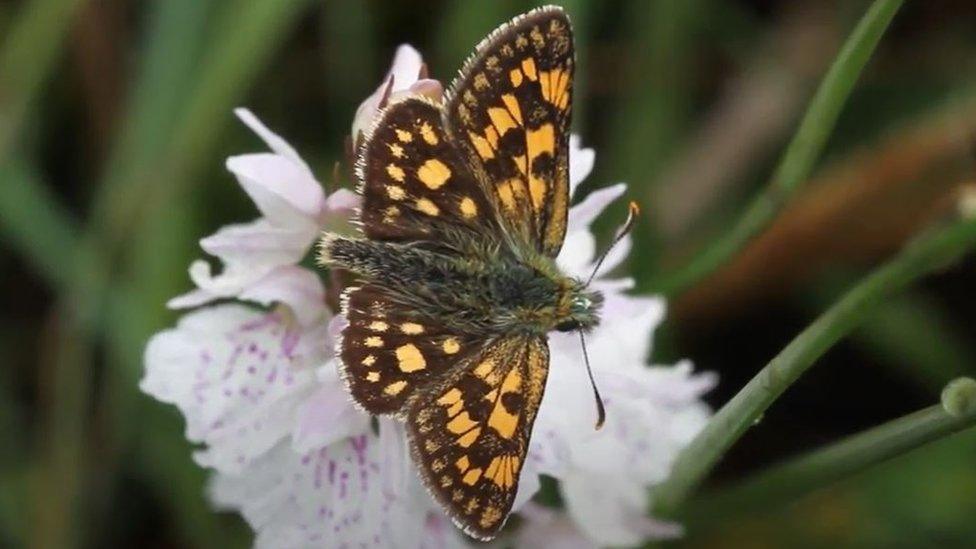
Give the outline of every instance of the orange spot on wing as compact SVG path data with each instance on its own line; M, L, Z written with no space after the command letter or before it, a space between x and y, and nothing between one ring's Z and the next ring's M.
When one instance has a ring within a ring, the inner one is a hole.
M521 61L521 66L522 70L526 76L530 81L536 81L537 77L536 66L533 58L529 57Z
M506 107L519 125L523 123L521 110L518 102L514 95L510 94L503 94L501 98Z
M509 76L513 88L518 88L521 84L523 80L523 73L519 68L515 68L510 71Z
M497 130L499 136L503 136L508 131L517 127L518 125L515 120L506 108L498 107L492 107L488 109L488 115L492 123Z
M408 373L426 369L426 362L420 350L414 344L406 344L397 348L395 353L398 361L398 366L401 371Z
M473 429L457 439L457 444L462 447L467 448L471 446L477 439L480 434L481 429L482 428L478 427Z
M463 394L458 388L452 388L448 391L437 400L437 403L443 405L448 406L453 404L458 401L462 398Z
M453 418L446 426L449 431L455 434L460 434L465 433L478 426L477 423L471 419L469 414L465 411Z
M494 158L494 151L489 142L486 138L469 130L468 134L469 138L477 153L482 159L487 160Z
M426 161L417 171L417 176L420 181L431 190L436 190L445 184L451 176L451 170L442 162L438 159L432 158Z

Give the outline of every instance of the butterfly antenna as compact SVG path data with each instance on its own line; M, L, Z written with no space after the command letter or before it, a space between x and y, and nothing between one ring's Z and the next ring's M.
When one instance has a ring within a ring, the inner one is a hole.
M601 396L595 382L591 367L585 342L584 332L579 330L580 339L588 376L592 387L596 404L598 416L595 428L597 431L603 426L606 416L605 407Z
M628 215L623 225L617 231L613 240L604 252L599 258L584 286L589 286L599 270L610 251L627 235L632 229L640 212L640 208L636 202L630 201Z

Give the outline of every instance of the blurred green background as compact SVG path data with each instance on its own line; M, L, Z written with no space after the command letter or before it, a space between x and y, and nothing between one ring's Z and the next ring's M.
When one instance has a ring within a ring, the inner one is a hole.
M190 286L185 267L201 254L196 241L224 224L252 219L254 207L223 167L224 157L264 148L231 114L232 107L247 106L298 149L323 181L329 182L356 107L379 83L398 43L409 42L423 52L434 77L448 81L473 46L496 25L536 4L529 2L234 0L0 0L0 341L4 357L0 380L0 546L70 547L144 546L161 547L248 546L251 534L238 516L211 512L204 498L206 473L193 464L178 412L137 392L147 337L175 321L163 303ZM574 101L576 130L597 153L596 169L582 191L623 180L644 208L630 265L642 291L653 291L701 245L723 233L767 179L823 73L869 3L859 0L574 0L563 3L575 21L579 68ZM859 81L813 177L770 228L718 272L671 299L668 321L655 341L658 362L687 357L722 376L709 404L720 406L837 295L929 222L951 210L962 187L976 180L976 4L969 0L907 1ZM737 444L707 486L714 490L782 459L936 402L940 388L954 376L976 373L976 297L971 282L976 261L969 260L886 303L859 332L832 350ZM970 429L834 485L788 499L759 496L696 519L679 547L976 547L976 433ZM619 208L602 220L604 237L624 214Z

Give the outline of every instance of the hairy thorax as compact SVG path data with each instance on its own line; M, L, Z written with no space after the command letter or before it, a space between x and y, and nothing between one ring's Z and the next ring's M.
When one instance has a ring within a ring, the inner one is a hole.
M381 288L391 300L405 305L420 318L437 318L448 322L458 330L473 334L527 332L543 335L553 330L566 331L591 328L598 323L602 296L597 292L587 290L580 281L562 274L552 260L540 255L518 258L506 252L504 247L494 247L466 257L441 253L437 250L414 245L335 237L326 241L322 248L322 260L331 266L350 270L362 277L365 282Z

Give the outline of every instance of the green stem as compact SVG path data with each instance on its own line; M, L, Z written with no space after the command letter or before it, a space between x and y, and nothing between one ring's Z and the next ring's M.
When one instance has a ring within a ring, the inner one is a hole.
M681 293L717 269L770 223L781 208L809 176L815 162L820 155L859 76L895 14L904 0L876 0L860 21L840 51L814 96L797 131L785 152L767 187L754 199L736 225L694 257L689 263L655 284L654 291L668 295Z
M14 137L20 129L34 99L62 50L61 44L67 35L66 29L72 22L75 11L82 4L81 0L35 0L26 4L18 14L0 48L0 164L6 157Z
M858 326L886 299L922 276L943 267L959 258L976 245L976 220L962 220L935 232L927 233L912 241L894 258L863 280L801 333L756 375L745 387L720 409L702 431L679 455L669 479L655 491L657 509L664 514L672 514L698 486L724 454L786 389L790 387L824 352Z
M50 191L35 171L15 161L0 162L0 237L13 248L18 250L47 279L53 281L57 287L67 287L73 270L64 268L73 262L73 253L77 248L78 223Z
M809 492L846 478L929 443L976 425L976 409L958 416L950 415L942 405L935 405L846 438L805 455L776 466L730 488L689 501L687 512L682 514L690 520L713 520L723 514L723 510L734 509L736 514L753 509L761 509L793 500Z

